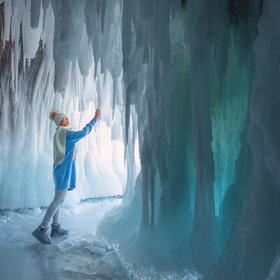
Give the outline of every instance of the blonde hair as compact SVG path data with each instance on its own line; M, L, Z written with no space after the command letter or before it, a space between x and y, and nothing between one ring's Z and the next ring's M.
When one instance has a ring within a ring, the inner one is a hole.
M50 120L54 120L54 119L58 113L59 112L53 111L52 111L49 116Z

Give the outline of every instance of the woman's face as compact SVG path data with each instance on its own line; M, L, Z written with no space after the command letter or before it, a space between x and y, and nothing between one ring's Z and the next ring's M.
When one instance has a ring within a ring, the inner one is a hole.
M69 125L69 121L68 117L63 117L62 120L61 120L59 125L61 126L65 126L65 127Z

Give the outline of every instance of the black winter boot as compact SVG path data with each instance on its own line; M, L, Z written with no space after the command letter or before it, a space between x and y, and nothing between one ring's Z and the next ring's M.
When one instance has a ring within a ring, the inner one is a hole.
M51 244L51 240L49 236L48 235L47 230L48 232L48 228L42 227L40 224L32 233L32 234L37 240L43 244Z
M68 230L66 230L60 227L60 224L52 224L51 226L52 228L51 235L49 236L54 237L58 237L68 235Z

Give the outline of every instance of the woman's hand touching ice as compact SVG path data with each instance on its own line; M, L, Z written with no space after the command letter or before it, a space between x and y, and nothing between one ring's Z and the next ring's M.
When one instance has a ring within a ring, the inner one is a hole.
M101 112L98 108L95 113L95 117L96 119L100 119L101 115Z

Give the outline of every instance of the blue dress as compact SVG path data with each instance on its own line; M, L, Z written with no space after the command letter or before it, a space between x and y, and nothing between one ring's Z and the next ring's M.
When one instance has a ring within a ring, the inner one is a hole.
M74 153L74 148L76 143L90 133L96 122L96 118L93 118L82 130L78 131L73 131L69 130L66 132L66 136L65 155L63 161L58 164L53 163L53 177L56 190L57 189L63 190L64 189L73 190L76 186L76 161L73 157Z

